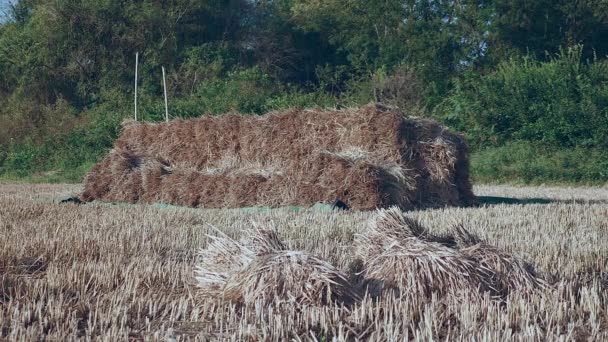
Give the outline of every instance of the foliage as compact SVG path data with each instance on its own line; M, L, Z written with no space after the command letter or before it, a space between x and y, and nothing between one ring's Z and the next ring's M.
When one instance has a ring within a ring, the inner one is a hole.
M472 154L471 165L474 181L485 183L497 183L510 182L526 184L543 184L547 183L568 184L578 183L589 184L604 184L608 182L608 153L605 149L573 148L562 148L538 147L526 142L514 142L498 147L490 147L484 148Z
M594 54L605 56L608 52L608 42L605 38L608 33L608 1L588 0L575 1L567 0L537 0L533 1L519 0L495 0L491 2L494 9L493 23L489 38L490 44L495 45L496 49L491 53L496 53L496 58L501 58L501 54L517 51L521 53L530 54L538 58L547 59L553 54L557 53L565 46L579 44L584 46L583 53L585 58L591 58Z
M36 168L74 167L74 161L58 161L62 158L83 157L81 166L92 162L110 146L122 120L131 114L135 52L140 52L139 93L141 113L145 120L163 120L161 65L166 68L170 111L173 118L234 111L256 114L291 106L356 106L378 100L418 115L434 115L468 134L477 148L518 139L554 146L606 146L607 64L608 5L602 1L533 1L481 0L443 1L389 0L385 1L225 0L122 1L110 0L14 0L5 8L0 21L0 169L24 175ZM74 145L62 146L58 141Z
M574 48L562 52L547 62L540 62L527 58L506 61L500 64L494 72L484 75L469 73L456 83L455 91L437 111L448 123L467 132L471 141L478 145L501 145L512 140L523 140L558 147L608 147L608 61L581 61L581 48Z

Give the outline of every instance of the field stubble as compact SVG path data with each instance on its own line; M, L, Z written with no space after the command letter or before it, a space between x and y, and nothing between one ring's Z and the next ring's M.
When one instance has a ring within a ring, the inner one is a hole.
M305 340L327 339L420 340L438 339L465 340L602 340L608 337L608 188L519 188L484 186L475 189L478 195L539 199L550 198L552 203L519 205L503 204L479 208L452 208L410 212L410 216L418 219L435 234L445 233L458 223L491 244L516 255L531 263L554 283L552 287L527 294L513 291L503 300L493 300L486 296L449 298L384 295L376 300L367 296L350 308L338 306L236 305L202 295L196 285L193 272L198 250L209 242L208 234L217 229L233 238L239 238L252 221L263 227L276 229L289 249L306 251L347 273L355 255L353 236L363 231L374 212L321 213L309 210L297 213L281 210L259 213L244 213L238 210L162 209L148 206L62 205L36 201L42 197L62 196L80 191L79 186L58 186L1 184L0 190L0 338L24 340L94 338L111 340L140 339Z

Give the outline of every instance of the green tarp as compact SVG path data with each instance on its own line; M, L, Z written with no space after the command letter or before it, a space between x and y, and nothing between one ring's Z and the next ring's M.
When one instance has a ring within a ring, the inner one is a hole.
M286 210L292 212L299 212L303 210L310 209L315 210L313 211L328 212L336 209L331 204L317 203L309 208L297 206L275 207L266 207L268 206L255 207L233 208L246 212L256 213L257 212L267 212L273 210ZM156 203L148 205L155 208L168 209L197 210L198 208L183 207L162 203ZM90 205L102 205L126 207L135 206L140 204L134 204L115 202L106 202L94 201L86 204ZM62 203L68 202L72 197L60 197L62 198L38 199L37 201L41 202Z

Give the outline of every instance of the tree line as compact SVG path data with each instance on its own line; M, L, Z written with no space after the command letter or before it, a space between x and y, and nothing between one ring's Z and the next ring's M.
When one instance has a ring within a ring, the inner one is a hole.
M140 54L140 108L144 120L161 120L163 114L161 66L166 67L171 116L188 117L231 111L256 114L293 106L355 106L376 101L400 107L409 114L432 117L466 134L473 149L498 164L502 163L496 153L512 154L510 146L528 142L550 158L577 150L544 168L563 168L580 154L580 149L602 150L608 147L608 0L379 0L171 0L167 1L73 0L14 0L5 8L0 27L0 172L25 175L45 170L63 170L67 178L76 179L112 145L122 120L132 115L135 52ZM608 179L601 171L603 156L600 152L589 168L564 178L576 180ZM505 170L488 171L489 178Z

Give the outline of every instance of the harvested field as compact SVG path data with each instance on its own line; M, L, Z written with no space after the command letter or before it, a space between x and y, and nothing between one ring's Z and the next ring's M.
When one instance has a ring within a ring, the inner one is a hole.
M330 203L340 199L353 209L367 210L397 205L403 209L471 204L475 201L469 180L468 149L464 139L431 120L408 117L397 110L377 105L369 105L359 109L332 111L294 109L279 113L271 113L260 117L229 114L214 117L206 116L191 120L176 120L166 123L125 123L122 133L110 154L88 173L81 198L85 201L140 203L164 203L190 207L211 208L230 208L254 206L311 206L317 202Z
M276 229L281 239L254 253L261 254L271 252L279 258L285 257L273 250L284 248L325 261L335 268L326 273L333 277L338 273L350 275L355 259L355 235L364 233L374 216L372 212L350 212L326 213L309 210L297 213L281 210L259 213L244 213L238 210L215 210L161 209L148 206L62 205L35 201L40 197L53 196L79 191L76 186L19 185L1 184L0 189L0 317L0 339L19 340L67 340L91 338L111 340L142 339L253 340L320 339L421 340L607 340L608 333L608 188L515 188L486 186L475 188L478 195L497 196L506 192L519 199L552 199L550 203L519 205L505 204L476 208L448 208L408 212L407 216L419 221L428 230L425 239L450 235L455 224L463 224L471 234L497 249L497 255L507 253L533 265L539 273L547 276L550 286L529 291L513 290L498 300L465 292L460 296L421 296L386 292L377 298L366 296L351 306L321 301L314 305L283 302L279 305L265 306L269 298L258 297L259 286L236 284L238 289L252 289L244 296L238 291L236 303L203 294L195 277L198 253L209 246L209 236L224 236L254 246L262 246L256 238L243 235L253 220L261 228ZM293 268L299 265L318 267L319 263L300 263L296 257ZM276 278L272 272L263 276L270 281ZM454 240L469 241L461 237Z

